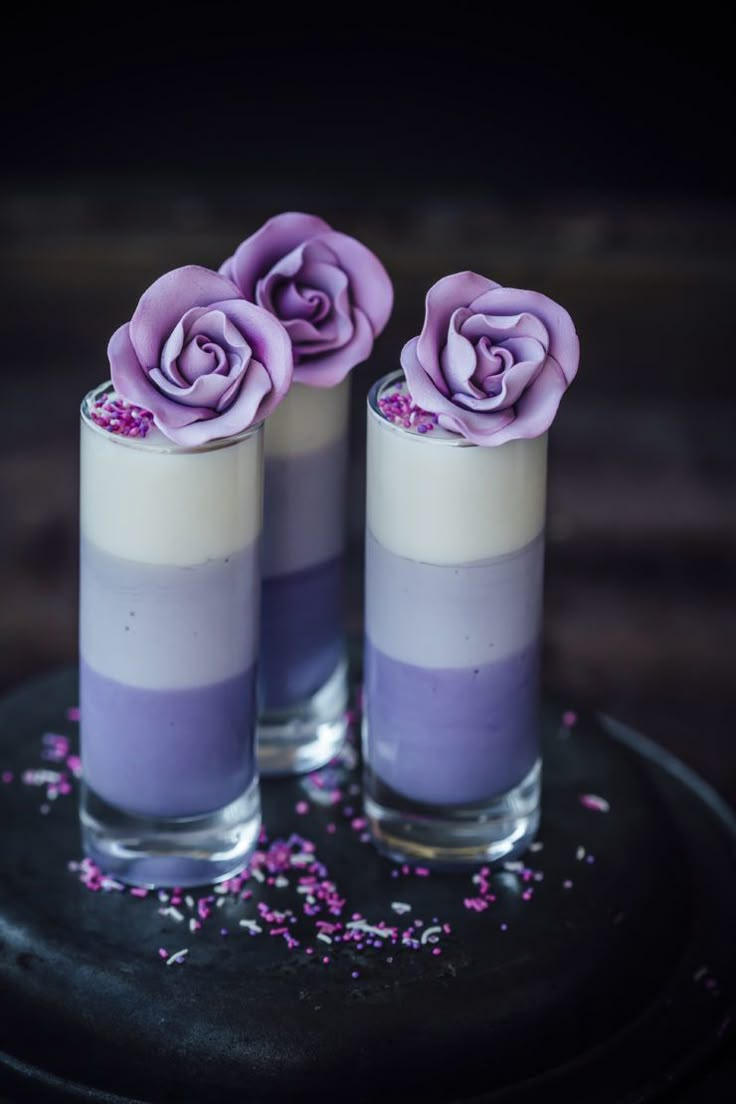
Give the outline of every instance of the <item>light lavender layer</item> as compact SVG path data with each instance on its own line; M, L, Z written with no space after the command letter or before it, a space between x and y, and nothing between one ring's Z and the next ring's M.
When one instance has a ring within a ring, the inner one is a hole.
M232 678L212 684L185 689L145 689L105 677L83 660L80 665L81 747L85 781L101 799L128 812L151 817L183 817L203 814L222 808L242 795L254 779L255 675L253 666Z
M378 649L402 661L430 667L461 667L491 662L523 651L538 635L540 626L544 552L543 534L515 552L467 564L441 565L417 562L388 551L368 532L366 542L366 633Z
M164 689L184 689L222 681L254 666L256 655L259 584L257 543L230 556L191 567L146 564L110 555L83 538L81 545L80 602L80 654L99 672L134 686Z
M272 578L305 569L335 558L343 552L345 541L345 505L347 450L347 436L326 447L302 454L265 456L264 521L262 540L262 565L264 578Z

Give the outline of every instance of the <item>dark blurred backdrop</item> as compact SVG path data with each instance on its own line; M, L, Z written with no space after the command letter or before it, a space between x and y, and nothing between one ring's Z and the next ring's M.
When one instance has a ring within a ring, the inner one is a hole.
M214 266L269 215L284 209L310 210L365 241L382 257L396 282L396 313L372 360L355 374L351 510L351 626L359 632L363 485L363 402L368 382L396 364L400 346L420 328L425 289L440 275L469 266L508 285L537 288L560 300L577 320L583 352L580 376L561 407L552 440L545 643L545 679L568 703L596 704L670 746L736 800L735 434L734 347L736 212L730 159L734 105L727 29L701 11L696 26L629 18L479 15L465 7L382 28L363 10L351 13L351 31L325 9L299 27L284 9L268 27L237 5L126 8L124 17L99 6L87 17L30 15L6 37L3 146L7 168L0 196L2 231L0 501L0 690L76 656L77 401L106 374L106 338L130 314L140 293L160 272L188 261Z

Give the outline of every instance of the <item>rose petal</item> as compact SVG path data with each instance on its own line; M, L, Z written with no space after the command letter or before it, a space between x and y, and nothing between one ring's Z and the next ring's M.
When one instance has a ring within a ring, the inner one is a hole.
M451 319L457 308L467 308L470 302L484 291L498 287L494 282L472 272L467 271L453 274L441 279L430 288L425 298L425 320L418 342L417 356L438 389L444 394L448 393L440 362L440 353L447 341L447 334Z
M287 212L270 219L255 233L241 243L232 258L232 267L229 273L247 299L255 299L257 283L280 261L297 247L317 236L330 231L329 225L318 217L298 212Z
M496 344L514 338L533 338L547 351L549 340L547 329L542 321L527 312L506 316L495 314L472 314L469 310L467 320L463 322L461 329L462 334L474 341L486 335Z
M205 408L179 406L160 393L150 380L140 363L130 338L130 324L126 323L113 334L107 347L113 385L117 393L124 399L151 411L158 426L169 435L167 427L178 428L198 419L209 419L213 413ZM162 418L167 428L163 429Z
M293 367L292 347L286 330L273 315L254 304L242 299L212 304L212 309L221 309L245 340L255 360L265 367L272 380L273 390L269 395L265 410L258 417L266 417L286 393L291 383Z
M469 305L475 313L493 316L525 315L534 317L542 322L548 334L547 351L558 363L568 384L572 382L578 370L579 358L579 341L570 314L561 306L541 293L510 288L498 287L481 295Z
M215 438L227 437L238 433L267 416L265 412L266 408L274 405L274 390L271 376L264 366L256 360L251 360L237 398L223 413L214 415L209 422L195 422L189 425L167 433L175 443L189 447L201 445Z
M300 353L296 360L294 370L294 381L318 387L333 387L342 381L355 366L363 362L370 356L374 342L373 329L369 320L360 309L356 308L353 311L353 334L349 341L334 350L320 351L313 355Z
M558 362L550 356L530 387L523 393L515 407L516 417L513 426L501 431L494 439L494 443L503 443L507 440L519 438L529 439L539 436L548 430L554 419L561 399L568 385L564 372Z
M218 409L232 384L244 376L250 363L249 359L244 359L226 376L213 373L199 376L186 388L175 387L157 367L149 373L152 382L175 403L191 407L201 407L213 410Z
M130 323L130 338L141 364L148 369L159 365L161 351L172 330L190 308L207 306L214 302L229 299L239 295L234 284L211 270L197 266L186 266L167 273L154 282L141 297Z
M352 304L363 312L371 325L374 337L378 336L384 329L391 315L393 304L393 286L386 270L375 254L357 239L336 231L331 231L319 237L321 241L328 245L337 255L341 268L349 277Z
M447 342L440 355L440 359L444 380L450 392L474 391L472 379L477 367L477 356L473 343L460 333L459 327L468 313L462 308L452 313L447 332Z

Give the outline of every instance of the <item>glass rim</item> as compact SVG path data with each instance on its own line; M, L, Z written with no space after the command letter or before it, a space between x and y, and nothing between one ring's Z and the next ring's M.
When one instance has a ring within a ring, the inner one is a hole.
M110 443L156 454L179 454L204 453L226 448L243 441L259 432L264 425L265 419L253 424L237 434L214 439L199 445L178 445L167 438L165 443L156 444L147 442L145 437L131 437L113 433L96 424L90 416L89 410L93 402L100 397L114 393L114 385L108 380L93 388L84 396L80 404L80 415L82 423L88 428L104 437Z
M385 418L378 406L378 400L383 389L401 379L405 380L405 373L400 367L386 374L373 383L368 393L367 400L369 415L373 416L381 425L387 429L401 434L403 439L429 445L441 447L454 447L473 448L482 447L464 437L460 434L449 438L445 437L438 437L431 433L421 434L407 431L405 427L396 424Z

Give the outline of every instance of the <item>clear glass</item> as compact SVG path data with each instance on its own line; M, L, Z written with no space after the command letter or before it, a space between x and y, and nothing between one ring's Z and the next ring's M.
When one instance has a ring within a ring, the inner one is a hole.
M347 470L349 379L334 388L324 389L295 384L265 425L265 472L262 600L259 681L258 757L261 774L288 775L317 769L336 755L345 739L348 690L344 614L345 489Z
M539 701L539 645L541 624L546 476L546 438L513 442L496 447L478 447L437 427L423 434L385 420L377 405L383 391L404 381L400 371L378 380L368 397L367 504L363 750L366 812L375 844L394 859L448 867L511 857L525 850L538 827L540 786Z
M262 507L262 426L197 448L179 448L153 428L145 438L124 437L99 428L89 416L94 402L112 391L107 383L86 396L81 408L80 553L80 705L83 776L81 819L85 852L107 872L128 883L156 886L186 886L221 880L244 868L256 844L260 828L260 806L255 757L260 538Z

